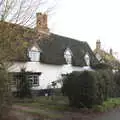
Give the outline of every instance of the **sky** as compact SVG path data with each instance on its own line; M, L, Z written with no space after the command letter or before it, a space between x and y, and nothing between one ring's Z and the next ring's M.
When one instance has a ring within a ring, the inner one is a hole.
M120 39L120 1L118 0L60 0L60 2L58 2L53 13L54 14L49 15L48 20L48 26L51 32L61 35L66 36L77 39L81 41L87 41L89 45L90 45L92 49L95 49L97 39L100 39L101 43L101 47L105 50L109 52L109 49L112 48L115 55L120 58L120 47L119 43Z

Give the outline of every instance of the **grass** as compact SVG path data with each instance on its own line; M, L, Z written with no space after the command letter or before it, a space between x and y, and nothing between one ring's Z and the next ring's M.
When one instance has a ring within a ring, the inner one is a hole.
M97 105L92 107L94 108L91 108L95 111L99 112L103 112L108 111L119 106L120 106L120 98L112 98L110 99L106 100L108 101L104 101L102 105Z
M43 110L38 110L32 109L34 110L27 110L29 109L25 110L26 109L23 110L19 109L15 110L21 112L26 113L31 115L42 116L44 118L48 118L52 119L61 118L63 117L62 114L56 114L47 112Z
M48 100L48 97L45 97L41 96L43 97L38 97L30 101L29 99L25 99L18 103L15 104L17 105L24 106L33 108L34 110L34 108L47 111L60 111L58 112L63 111L61 112L66 111L70 111L73 109L68 106L68 101L67 97L61 96L55 96L53 100L50 97ZM89 109L95 112L104 112L112 109L118 106L120 106L120 98L110 98L112 99L108 99L107 101L104 101L102 105L96 105L91 108L93 109ZM38 112L36 111L35 111L36 113ZM38 113L40 112L39 110Z
M42 97L38 97L33 99L25 99L23 100L15 99L14 103L15 101L14 105L17 105L25 107L30 107L30 109L18 109L16 110L21 112L28 113L29 113L33 115L39 115L44 117L45 118L62 118L63 116L63 114L59 111L65 111L66 109L66 112L69 108L68 105L68 101L67 97L59 96L55 96L53 100L52 99L47 97L41 96Z
M39 109L38 108L43 109L46 110L44 109L49 110L61 111L68 110L69 109L68 102L68 101L67 97L59 96L55 96L53 100L52 99L47 97L41 96L42 97L38 97L30 101L29 99L25 99L15 103L17 105L25 106L35 108Z

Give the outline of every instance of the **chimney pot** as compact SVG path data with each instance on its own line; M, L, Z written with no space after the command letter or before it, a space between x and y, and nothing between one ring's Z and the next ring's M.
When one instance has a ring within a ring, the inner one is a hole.
M48 26L47 23L47 14L43 13L45 14L39 13L37 13L36 16L37 17L36 28L38 33L45 33L49 32Z
M96 49L101 49L101 43L99 39L96 41Z
M110 55L113 55L113 51L111 47L110 51Z

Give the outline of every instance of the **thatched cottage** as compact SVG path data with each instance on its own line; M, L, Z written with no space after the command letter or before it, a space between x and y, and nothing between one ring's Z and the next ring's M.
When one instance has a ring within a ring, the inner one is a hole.
M25 48L24 47L24 52L18 51L20 52L15 55L18 56L13 58L15 59L12 59L13 64L8 69L9 72L14 73L15 84L16 83L17 84L18 79L16 74L20 73L22 68L25 68L25 71L30 74L28 74L28 79L31 83L33 89L43 89L51 87L51 83L54 81L59 81L64 74L70 73L73 71L91 70L90 66L98 63L98 61L96 57L87 42L77 40L63 36L58 35L53 33L50 33L47 24L47 15L45 14L38 13L37 16L36 28L30 33L26 33L28 34L26 35L30 37L25 38L25 42L26 41L31 43ZM26 29L27 30L31 28L25 28L19 25L20 29L21 30L18 30L17 34L25 34ZM61 87L62 86L58 83L57 87ZM15 38L11 38L13 39L17 39L16 38L16 36L14 36ZM24 56L21 55L25 54L24 55Z

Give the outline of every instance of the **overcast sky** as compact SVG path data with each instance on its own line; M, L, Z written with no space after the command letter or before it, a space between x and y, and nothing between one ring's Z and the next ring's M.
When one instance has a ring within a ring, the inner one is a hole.
M100 39L102 44L102 48L108 51L109 51L110 48L112 48L114 52L118 52L120 55L119 50L120 52L120 43L119 45L120 37L120 0L60 0L56 7L55 13L51 14L49 18L49 27L52 32L62 35L70 37L75 38L82 41L87 41L93 50L95 47L95 43L97 39Z

